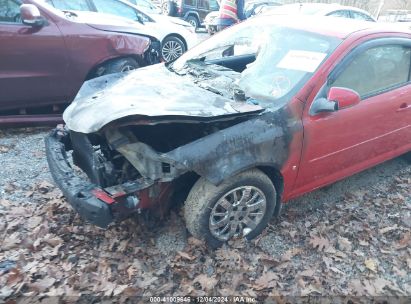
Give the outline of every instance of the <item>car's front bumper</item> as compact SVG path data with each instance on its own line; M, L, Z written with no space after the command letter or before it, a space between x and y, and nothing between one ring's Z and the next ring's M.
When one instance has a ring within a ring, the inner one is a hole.
M128 185L128 191L125 191L122 184L112 188L121 189L116 193L110 192L90 182L86 179L76 175L69 161L67 151L71 149L71 141L68 131L61 127L52 131L45 139L47 159L50 171L55 182L61 190L69 203L84 219L97 226L104 228L114 221L123 219L129 216L140 208L140 200L136 194L149 188L152 184L142 181Z

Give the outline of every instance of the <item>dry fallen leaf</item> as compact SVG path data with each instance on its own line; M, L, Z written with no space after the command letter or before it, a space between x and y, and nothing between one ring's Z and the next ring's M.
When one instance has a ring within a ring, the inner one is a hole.
M294 248L287 250L281 257L282 262L289 261L296 255L300 254L302 251L302 249L300 248Z
M379 233L382 234L384 234L391 231L399 229L397 228L399 227L395 224L394 226L384 227L386 228L379 229Z
M178 255L187 260L191 261L195 260L195 256L193 256L185 252L180 251L176 252L178 253Z
M27 220L26 224L29 229L32 229L38 226L43 220L43 218L39 216L32 216Z
M307 296L313 293L317 293L321 295L323 293L320 290L311 284L301 290L301 296Z
M330 243L329 240L323 237L321 237L315 236L311 238L309 242L312 246L314 248L318 248L319 251L321 251L330 247Z
M366 259L364 263L366 267L370 270L374 272L377 272L377 262L373 259Z
M30 284L29 284L31 288L39 292L44 292L54 284L56 280L55 279L50 277L47 277Z
M410 231L406 231L408 232L404 233L399 241L395 246L396 250L405 248L410 247L411 243L411 233Z
M218 282L218 280L214 277L215 276L209 277L205 274L200 274L194 279L193 283L198 283L201 285L202 289L208 292L209 292L214 289L214 288Z
M338 246L339 250L350 251L352 250L352 243L346 238L342 237L338 237L338 242L337 240Z
M271 271L269 271L264 273L255 281L255 284L253 285L253 289L257 290L261 290L265 289L270 288L270 289L276 287L276 281L280 280L278 274L275 273Z

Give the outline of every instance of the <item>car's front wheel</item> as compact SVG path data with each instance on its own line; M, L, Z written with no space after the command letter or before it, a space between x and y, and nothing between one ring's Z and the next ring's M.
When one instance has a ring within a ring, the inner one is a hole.
M191 15L187 17L186 20L189 23L197 30L200 26L200 23L197 17L193 15Z
M251 239L259 235L269 222L275 210L277 194L275 188L268 176L258 169L253 169L239 174L224 182L218 186L213 185L204 178L200 178L193 187L190 192L184 206L184 214L187 228L194 237L204 240L213 247L217 247L231 239L242 237Z
M169 62L174 60L181 56L186 50L186 47L183 41L180 38L173 36L172 36L165 38L162 44L162 51L161 49L163 61Z

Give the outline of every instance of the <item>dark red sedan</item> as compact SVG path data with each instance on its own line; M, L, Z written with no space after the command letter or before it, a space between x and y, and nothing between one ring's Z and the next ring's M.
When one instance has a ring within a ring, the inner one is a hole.
M47 139L47 151L50 170L68 200L83 217L102 227L142 209L161 210L169 203L185 200L184 212L188 231L215 247L235 237L253 238L264 229L272 216L278 214L282 203L392 158L411 152L411 34L381 27L374 23L349 21L327 17L299 17L295 19L288 17L282 18L258 17L223 31L190 50L172 64L154 66L134 71L125 77L108 76L89 81L63 115L67 127L55 130ZM74 173L66 156L66 150L73 150L74 163L88 175L89 181L85 181Z
M77 13L60 11L39 0L5 0L0 3L0 125L6 125L31 122L48 123L59 121L63 110L73 100L84 81L102 75L124 71L159 62L160 43L157 39L140 33L137 23L102 14L82 12Z

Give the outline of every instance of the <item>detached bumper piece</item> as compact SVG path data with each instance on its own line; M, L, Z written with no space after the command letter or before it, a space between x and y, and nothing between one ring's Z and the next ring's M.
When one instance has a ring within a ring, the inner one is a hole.
M76 175L68 160L67 151L71 150L71 144L69 132L63 128L56 128L46 138L46 151L48 164L53 178L69 203L85 220L97 226L104 228L114 221L124 219L137 210L139 203L138 197L134 195L130 196L123 192L123 195L117 195L113 196L100 187ZM148 186L143 184L133 188L134 192Z

